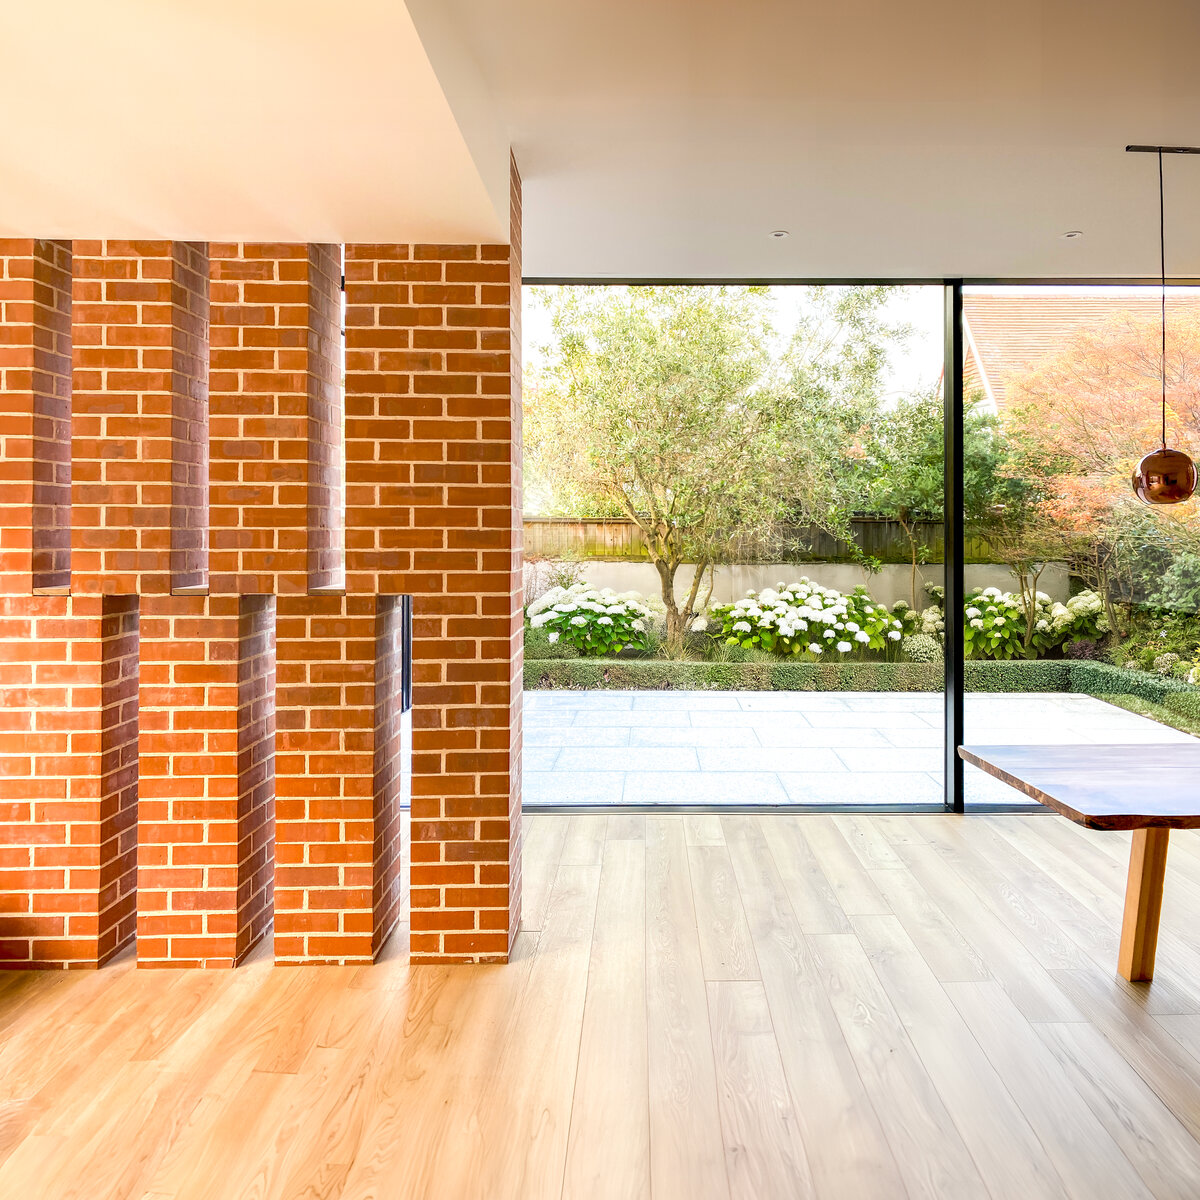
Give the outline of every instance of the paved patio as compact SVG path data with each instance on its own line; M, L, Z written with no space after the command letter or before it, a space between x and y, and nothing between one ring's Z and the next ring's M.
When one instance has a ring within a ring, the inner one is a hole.
M857 693L526 691L524 725L524 803L530 807L545 805L935 804L942 800L942 696L928 693ZM975 694L966 696L967 741L981 744L1171 742L1193 740L1187 735L1087 696L1072 694ZM1030 803L1025 796L968 766L967 803Z

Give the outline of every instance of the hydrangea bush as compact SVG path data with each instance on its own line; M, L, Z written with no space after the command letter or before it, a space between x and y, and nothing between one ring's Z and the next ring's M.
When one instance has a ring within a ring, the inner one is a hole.
M617 593L608 588L598 590L583 582L567 587L552 587L526 607L526 616L534 628L544 630L550 644L555 644L561 639L575 647L583 656L600 656L615 654L626 648L645 650L652 611L636 592Z
M1026 606L1021 596L991 587L972 591L965 600L965 645L968 658L1011 659L1025 656ZM1070 598L1066 604L1052 600L1045 592L1035 594L1035 620L1031 649L1038 656L1078 640L1094 640L1108 630L1102 600L1094 591L1084 591Z
M885 605L875 603L863 587L847 595L804 578L794 584L779 583L776 588L751 593L735 603L710 605L711 631L719 625L719 636L729 645L738 645L804 661L813 661L823 658L859 658L870 652L883 652L893 659L904 631L904 621L888 611Z

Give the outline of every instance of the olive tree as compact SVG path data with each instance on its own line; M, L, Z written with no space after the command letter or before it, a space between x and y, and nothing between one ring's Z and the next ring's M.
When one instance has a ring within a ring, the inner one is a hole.
M530 490L547 499L547 508L573 515L624 515L638 527L659 577L669 646L678 649L697 610L702 577L711 563L728 561L735 548L767 544L786 523L807 522L844 535L849 506L841 462L853 467L848 439L859 418L842 420L826 409L819 424L814 418L819 400L846 403L846 397L877 389L883 356L873 345L865 354L845 332L854 322L863 327L887 296L883 289L814 290L812 313L783 348L771 322L771 297L764 287L658 287L546 289L539 298L550 307L553 341L527 382L525 425L526 468ZM676 597L675 576L684 562L696 565L686 596Z

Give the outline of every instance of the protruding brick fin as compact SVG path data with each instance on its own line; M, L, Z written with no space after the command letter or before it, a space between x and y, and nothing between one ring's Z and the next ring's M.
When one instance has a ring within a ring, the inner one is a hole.
M407 805L406 782L410 772L411 748L405 737L404 706L404 605L401 597L391 596L377 599L375 664L374 807L373 953L377 953L399 919L405 894L404 861L405 821Z
M233 966L268 928L272 798L270 685L272 677L272 599L262 596L155 596L142 599L141 730L141 815L139 826L138 960L142 966Z
M238 871L236 960L240 960L271 926L273 912L275 815L274 743L275 735L275 597L255 594L241 597L239 619L238 716Z
M0 967L95 967L109 958L133 938L136 894L137 748L137 609L134 597L63 597L0 597L0 679L5 695L0 721Z
M173 247L172 312L172 420L171 563L172 589L194 591L208 587L209 361L209 255L207 243L175 243Z
M74 242L72 450L72 591L81 594L164 594L175 588L203 587L205 434L206 246L195 243L111 240Z
M414 959L491 960L507 956L519 906L521 636L519 395L514 390L514 270L509 246L352 245L347 247L347 587L352 593L412 594L414 610L411 949Z
M0 241L0 500L7 516L0 530L0 592L19 593L66 590L70 579L71 253L71 243L26 239Z
M343 488L344 484L344 405L342 375L341 295L342 247L338 245L309 245L308 415L308 585L310 590L341 589L345 584Z
M138 598L131 596L105 596L100 600L101 666L100 856L99 961L103 962L132 941L136 932L139 795L139 676L140 630ZM74 601L77 608L89 604L88 599Z
M404 765L397 750L399 682L390 648L398 627L396 598L314 596L279 598L277 678L275 948L277 963L370 962L395 924L402 884L399 769Z
M340 246L262 243L213 243L211 249L212 295L210 429L211 591L220 592L296 594L342 584L342 541L340 529L341 457Z

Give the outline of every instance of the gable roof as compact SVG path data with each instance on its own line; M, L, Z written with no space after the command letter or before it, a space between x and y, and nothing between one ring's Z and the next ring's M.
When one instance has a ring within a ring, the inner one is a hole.
M1038 365L1059 351L1071 335L1081 330L1099 327L1123 313L1139 322L1160 320L1161 293L1155 288L1059 289L1042 287L963 291L965 395L982 391L986 407L996 412L1003 408L1010 379ZM1200 315L1200 289L1169 288L1167 300L1168 325L1173 311L1184 309Z

